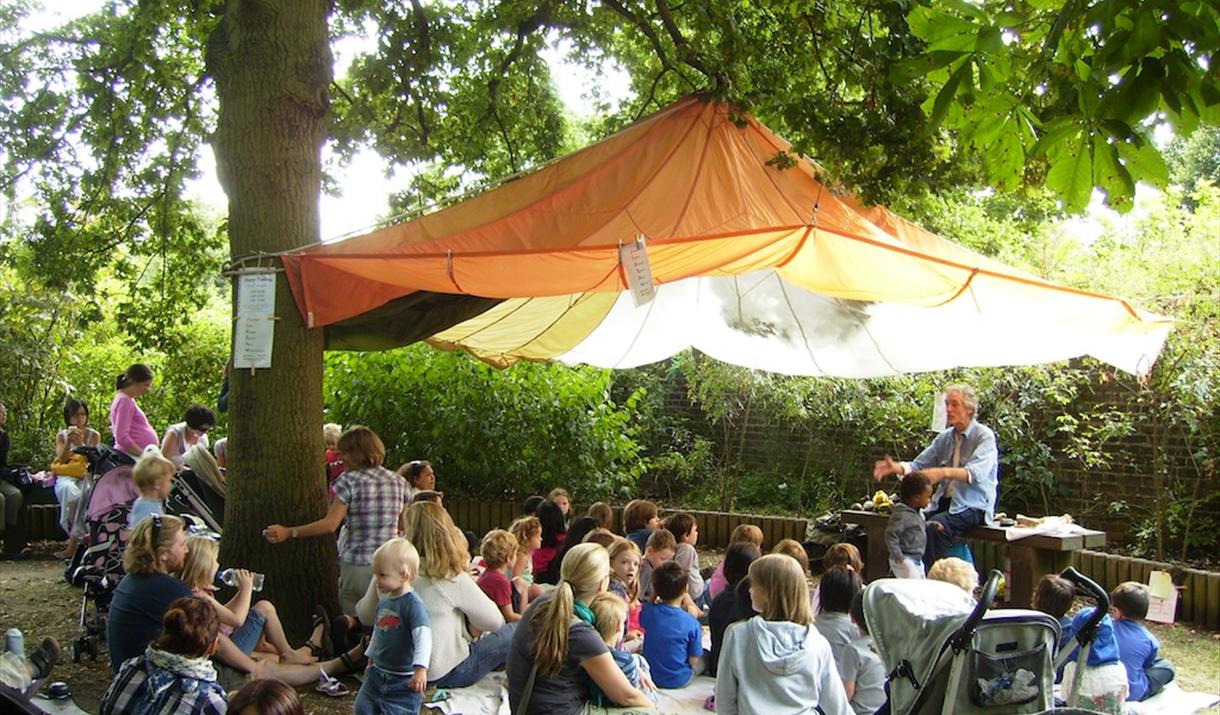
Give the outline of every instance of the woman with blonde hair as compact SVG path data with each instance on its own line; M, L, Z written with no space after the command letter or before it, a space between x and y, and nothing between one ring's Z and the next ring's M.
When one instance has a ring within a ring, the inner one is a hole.
M443 688L465 687L474 684L492 670L504 663L515 624L505 624L503 616L495 604L478 586L466 569L470 559L465 537L442 506L433 502L417 502L406 511L404 535L419 552L420 568L413 588L430 614L432 633L432 654L427 670L430 685ZM364 613L362 608L361 622L374 622L375 613Z
M613 702L625 707L653 707L652 702L629 682L617 665L595 626L595 617L588 604L597 594L605 592L609 581L610 563L608 552L598 544L584 543L571 548L563 559L558 586L529 607L513 638L507 666L509 705L514 715L568 715L580 712L590 697L589 678Z
M805 713L817 710L828 715L853 715L835 667L829 644L814 628L804 573L795 559L781 554L770 554L753 561L749 569L750 586L749 593L754 610L762 614L728 627L721 653L716 684L716 711L719 715L741 713Z

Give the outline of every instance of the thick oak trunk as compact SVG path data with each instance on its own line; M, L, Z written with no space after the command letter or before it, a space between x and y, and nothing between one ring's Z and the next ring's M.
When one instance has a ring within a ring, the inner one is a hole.
M214 146L220 180L228 196L231 255L237 260L262 252L278 252L318 241L318 206L321 184L321 147L324 142L332 67L327 22L331 3L326 0L230 0L208 46L208 64L220 102ZM271 522L294 526L316 519L325 512L325 478L321 452L323 342L321 331L306 329L281 273L276 290L276 320L271 369L233 372L231 376L228 490L221 558L223 564L250 568L268 574L263 596L273 600L291 631L301 633L314 603L336 604L337 567L334 537L293 540L273 547L264 540L260 531Z

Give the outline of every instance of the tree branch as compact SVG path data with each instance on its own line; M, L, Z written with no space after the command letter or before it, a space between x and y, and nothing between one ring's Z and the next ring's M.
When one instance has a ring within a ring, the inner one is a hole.
M637 27L650 43L664 71L674 71L692 91L697 91L698 87L677 68L668 57L660 38L647 20L637 15L627 8L617 0L601 0L604 4Z

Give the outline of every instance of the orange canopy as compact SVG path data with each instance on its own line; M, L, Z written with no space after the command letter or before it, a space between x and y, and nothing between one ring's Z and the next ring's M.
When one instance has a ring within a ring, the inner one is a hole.
M1143 315L1121 300L1054 285L951 243L880 207L867 208L818 181L816 167L803 157L789 163L772 161L790 146L751 116L736 113L729 105L688 97L600 142L442 211L354 238L288 253L282 259L298 306L312 328L345 323L411 295L450 294L484 298L478 311L512 298L492 320L500 337L490 345L464 341L489 329L488 318L436 334L433 344L470 349L481 357L506 364L516 358L545 359L572 349L604 320L616 296L627 287L617 248L643 234L654 281L661 286L690 279L777 273L778 285L832 299L933 309L983 289L1006 301L1064 299L1075 321L1097 323L1087 310L1099 310L1107 332L1141 332L1140 355L1125 362L1150 364L1168 328L1165 319ZM536 340L547 329L546 349L515 353L507 346ZM568 318L564 334L558 334L556 306ZM532 314L520 301L549 299ZM532 331L523 342L514 333L518 327L511 317ZM579 321L569 311L583 305Z

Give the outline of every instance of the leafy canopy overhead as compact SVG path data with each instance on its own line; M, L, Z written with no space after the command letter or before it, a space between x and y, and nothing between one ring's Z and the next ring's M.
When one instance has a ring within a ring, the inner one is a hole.
M1072 209L1082 209L1096 186L1117 209L1129 206L1136 181L1165 184L1167 166L1150 136L1156 123L1168 123L1180 136L1220 121L1220 91L1214 67L1220 36L1216 4L1200 0L979 0L839 0L756 3L743 0L600 0L485 1L339 0L330 19L333 39L371 35L374 40L331 87L330 134L341 158L369 146L394 163L416 162L425 168L396 202L419 206L536 165L573 148L578 136L601 136L690 92L730 100L772 127L846 186L878 202L986 182L1006 192L1045 183ZM216 108L204 48L227 9L221 0L146 2L113 0L100 11L48 31L32 30L35 6L26 0L0 7L0 126L7 138L0 152L0 186L9 200L30 199L14 216L35 216L8 232L26 238L33 264L49 282L89 282L96 268L119 257L131 264L125 273L147 281L149 267L189 266L195 239L211 234L188 208L184 193L216 124ZM589 86L598 111L587 127L575 127L556 92L544 51L553 45L570 49L569 61L626 70L634 93L618 107Z

